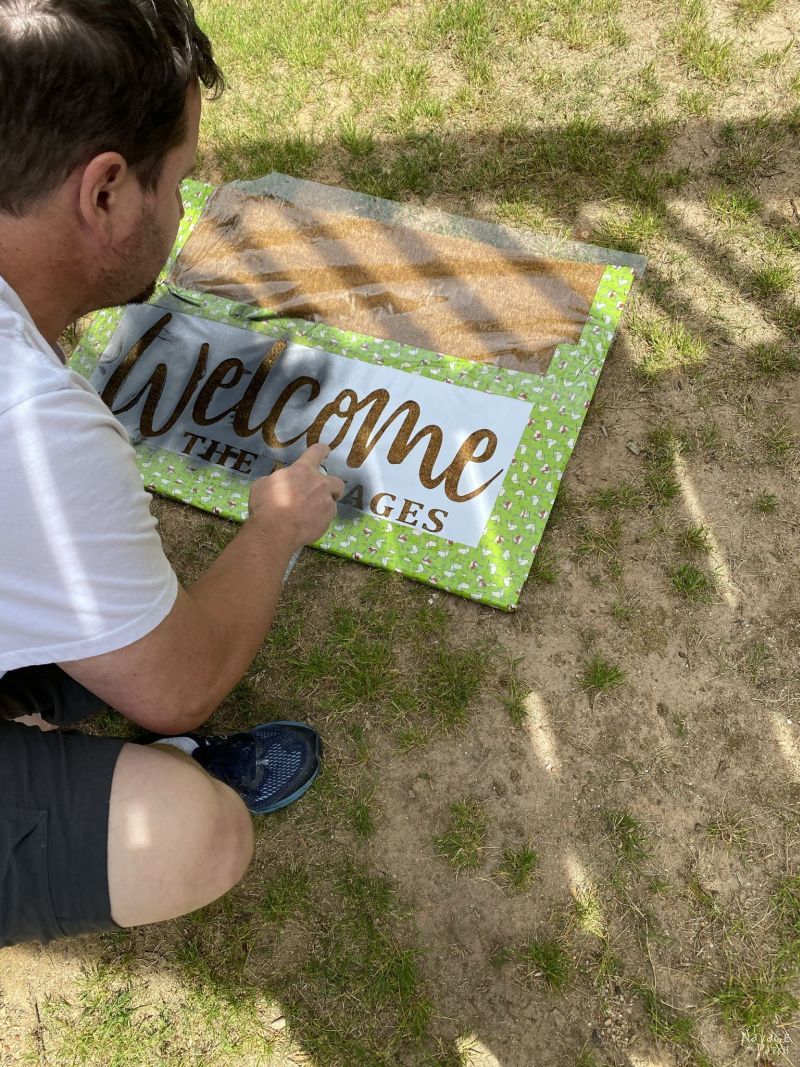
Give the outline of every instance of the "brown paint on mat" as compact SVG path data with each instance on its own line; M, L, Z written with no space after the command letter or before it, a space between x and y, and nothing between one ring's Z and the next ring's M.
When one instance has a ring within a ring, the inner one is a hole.
M228 186L217 191L173 268L171 280L180 286L267 308L282 316L306 319L450 355L544 374L557 344L578 341L603 273L602 265L556 260L391 224L294 205L261 195L249 195Z

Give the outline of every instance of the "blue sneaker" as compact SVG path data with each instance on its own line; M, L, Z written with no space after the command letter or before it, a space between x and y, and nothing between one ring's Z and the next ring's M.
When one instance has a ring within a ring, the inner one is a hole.
M190 755L210 774L230 786L243 800L252 814L264 814L276 811L296 801L307 791L317 776L321 767L322 741L316 731L306 725L290 721L277 721L259 725L248 731L229 735L187 735L198 744Z

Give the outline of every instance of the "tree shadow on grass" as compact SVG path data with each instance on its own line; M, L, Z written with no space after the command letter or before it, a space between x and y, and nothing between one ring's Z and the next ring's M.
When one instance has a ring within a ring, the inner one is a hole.
M521 121L475 136L432 133L380 140L354 156L336 139L294 138L214 144L215 160L225 179L248 179L275 170L329 182L332 175L343 186L384 198L430 203L467 213L475 200L482 212L488 202L499 209L497 220L519 221L535 227L539 215L551 229L572 229L577 238L644 254L661 238L703 271L706 284L719 284L792 344L800 327L800 311L789 295L792 281L760 277L748 257L756 233L772 256L792 257L800 246L800 224L790 207L800 169L798 109L785 117L732 123L652 121L624 131L610 129L593 120L577 118L559 127L542 130ZM689 299L661 265L651 264L642 284L649 302L666 315L676 315L712 349L722 343L740 351L747 348L747 337L721 324L714 297ZM763 185L774 205L754 212L750 226L728 227L728 234L741 242L742 255L735 253L723 221L711 238L701 227L715 221L708 213L709 194L754 195ZM701 212L699 224L687 218L687 210ZM702 168L682 160L704 158Z

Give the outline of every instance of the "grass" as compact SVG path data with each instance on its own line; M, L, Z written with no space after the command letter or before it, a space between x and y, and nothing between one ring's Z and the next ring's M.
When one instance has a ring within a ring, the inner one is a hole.
M620 977L624 967L622 959L609 948L607 944L604 944L598 956L595 957L595 972L593 978L595 985L601 989Z
M614 511L623 510L635 510L641 508L647 501L647 496L639 486L628 481L623 481L617 485L599 490L591 496L591 503L597 508Z
M713 577L693 564L685 563L672 568L669 575L672 588L679 596L688 601L707 603L711 600L716 588Z
M488 824L486 812L482 804L473 798L453 803L450 807L448 828L444 833L434 838L434 844L441 855L445 857L455 871L474 870L482 865Z
M540 584L551 585L556 582L558 575L558 565L556 557L545 543L541 543L534 557L528 580Z
M369 799L356 797L353 801L351 807L351 825L356 835L362 838L370 837L375 832L375 825Z
M155 1052L164 1055L164 1041L168 1027L168 1020L157 1014L146 1019L140 1018L140 1009L130 982L111 985L105 983L103 972L97 972L86 981L80 997L81 1019L73 1034L73 1054L78 1063L85 1062L90 1047L93 1053L105 1049L108 1063L113 1067L119 1067L126 1063L146 1063ZM58 1020L59 1005L50 1004L49 1008ZM98 1042L96 1029L99 1023L102 1028L102 1039Z
M369 156L375 151L376 143L374 135L371 131L360 128L353 116L346 116L341 119L339 127L339 141L352 157L361 158Z
M498 874L501 880L512 893L521 893L526 891L530 886L539 863L539 856L537 850L527 845L516 848L507 848L503 850L501 863L498 869Z
M656 504L663 505L671 504L674 499L681 494L681 485L674 476L672 463L647 462L647 472L644 478L644 483Z
M772 466L783 467L796 452L798 441L798 435L787 421L776 419L766 425L760 436L760 443L767 460Z
M656 107L665 95L665 88L658 76L656 64L652 61L641 67L635 78L625 90L632 109L636 111L647 111Z
M633 253L646 254L653 242L663 235L663 226L660 212L635 204L624 210L619 210L596 227L592 237L595 243Z
M703 524L690 524L678 535L677 542L678 548L682 551L689 554L704 555L709 553L712 549L710 538L710 531Z
M700 118L707 115L712 105L712 96L704 89L682 89L679 94L678 101L681 111L689 117Z
M733 819L723 814L710 822L706 830L709 836L720 841L728 848L744 849L748 844L751 837L751 828L744 824L741 819Z
M622 524L616 516L599 528L581 526L578 531L578 541L577 552L579 556L610 557L615 555L620 544L622 533Z
M443 45L450 50L454 57L465 69L469 78L479 82L491 81L486 57L494 36L493 9L483 0L434 0L430 6L427 19L422 28L422 35L432 46Z
M431 1009L424 992L416 951L400 944L391 926L396 908L393 889L385 878L365 874L349 863L331 873L334 895L324 906L324 913L335 921L321 926L308 956L284 994L289 1019L303 1030L305 1050L325 1063L336 1055L353 1064L391 1064L401 1043L418 1042L426 1028ZM348 1000L348 1020L345 1026L341 1001Z
M679 54L688 69L709 82L725 84L732 79L734 67L734 48L732 40L714 36L709 29L703 0L683 0L681 6L682 14L674 30L674 39Z
M637 601L629 596L624 595L614 601L611 607L611 614L615 621L622 625L631 623L637 616L640 612L640 607Z
M678 321L655 318L644 318L637 316L630 324L631 332L643 342L643 352L636 366L639 373L644 380L656 379L666 372L697 367L706 362L708 351L705 342L690 331L685 324Z
M289 864L271 875L265 887L258 909L268 922L282 923L302 912L308 904L311 880L308 869L294 864Z
M427 691L439 723L447 728L465 723L472 702L479 692L488 668L488 654L484 649L440 650L435 653L427 679Z
M720 430L713 420L709 421L704 420L700 425L693 427L692 432L686 444L688 444L687 451L696 450L705 458L712 460L719 459L724 450L724 444Z
M605 660L600 654L595 654L584 669L581 679L581 685L588 692L598 694L609 690L622 684L625 679L625 673L618 667Z
M762 491L753 498L751 504L751 508L756 512L763 515L770 515L775 513L779 507L779 499L776 494L766 491Z
M692 1045L696 1023L693 1018L676 1010L661 999L655 989L644 984L636 986L636 991L642 999L647 1017L650 1031L657 1039L681 1046Z
M736 668L752 685L759 685L765 680L770 668L775 664L775 648L763 640L755 640L747 644L738 658L736 664Z
M448 631L449 617L445 609L424 603L403 618L387 604L377 611L367 603L332 606L323 638L310 646L300 643L292 622L272 635L271 643L279 647L287 673L286 681L304 696L313 699L323 692L327 704L343 712L356 707L380 708L385 721L394 727L398 737L414 735L422 744L438 730L460 727L468 721L476 697L491 667L492 655L484 646L455 648L440 639ZM414 672L402 671L400 665L411 657L415 663ZM385 579L377 576L370 580L377 589Z
M620 45L627 41L627 35L619 20L620 6L619 0L585 0L581 3L571 0L560 4L552 0L538 0L532 3L525 0L514 0L504 7L507 20L515 32L525 40L533 39L537 34L545 34L553 41L562 43L569 48L581 51L587 50L598 40L606 43Z
M681 740L685 740L689 735L689 730L687 721L684 717L677 715L673 715L671 722L671 728L676 737Z
M795 277L795 272L789 264L771 264L763 267L752 274L749 285L750 292L755 296L763 300L770 300L786 294L793 284Z
M619 862L632 869L640 869L651 854L650 836L641 823L624 810L609 810L602 813L602 820L606 835Z
M646 436L644 455L645 471L645 485L651 495L653 502L659 505L669 505L680 493L680 485L675 476L675 459L681 450L681 444L668 426L660 426L649 430Z
M737 18L742 22L754 20L761 18L775 10L777 4L777 0L737 0L735 7Z
M330 47L353 48L365 36L369 16L385 6L358 0L344 6L332 0L318 0L308 5L295 0L274 7L270 13L269 28L263 27L256 17L260 9L254 0L246 0L241 5L222 4L215 9L211 4L200 4L206 28L214 39L223 43L223 52L240 72L248 72L257 68L258 57L267 58L284 63L298 73L322 68L330 57Z
M599 894L595 887L577 889L573 895L573 907L576 924L583 932L600 939L606 938L607 926Z
M746 189L732 189L724 187L712 189L708 197L708 205L710 210L719 221L732 225L747 223L760 214L763 209L759 200L750 192Z
M574 1067L599 1067L599 1062L592 1051L588 1049L583 1049L579 1054L577 1058L574 1062Z
M787 924L793 934L800 936L800 875L792 874L785 874L780 877L772 897L772 902L778 910L782 921Z
M572 965L568 954L561 942L531 939L523 948L513 953L516 960L522 965L527 980L541 980L550 992L557 992L564 990L568 983L572 972Z
M183 997L169 1005L152 996L146 982L136 973L102 964L89 970L77 985L73 999L51 998L43 1006L42 1019L47 1035L47 1052L54 1062L89 1066L100 1063L113 1067L152 1067L157 1064L167 1067L180 1067L195 1050L203 1048L203 1055L216 1063L234 1064L239 1056L263 1055L275 1037L262 1023L249 998L237 1001L212 989L187 991Z
M800 369L800 355L787 345L763 344L753 347L748 354L751 366L758 373L768 378L772 378L793 373Z
M513 724L517 726L524 722L528 714L528 709L525 701L531 690L531 685L519 676L519 665L525 657L512 657L509 662L508 673L499 679L504 689L501 701Z
M771 377L797 372L800 368L800 355L787 345L772 343L761 343L753 347L748 354L750 363L754 370L760 375Z
M780 1053L784 1047L785 1029L791 1022L800 1005L790 989L792 975L776 968L766 966L759 969L743 971L730 975L724 985L712 998L727 1024L741 1035L742 1042L762 1056Z
M780 945L777 955L778 960L790 973L797 974L800 957L800 876L793 874L782 874L777 880L770 898L770 904L778 918L780 926Z

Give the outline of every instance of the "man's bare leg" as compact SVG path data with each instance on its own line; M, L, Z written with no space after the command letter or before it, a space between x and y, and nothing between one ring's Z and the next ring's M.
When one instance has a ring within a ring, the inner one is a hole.
M241 879L252 857L253 839L251 816L234 790L209 776L199 765L176 749L127 744L122 749L114 773L110 805L108 849L109 890L112 916L117 925L127 927L162 921L194 911L223 895Z

